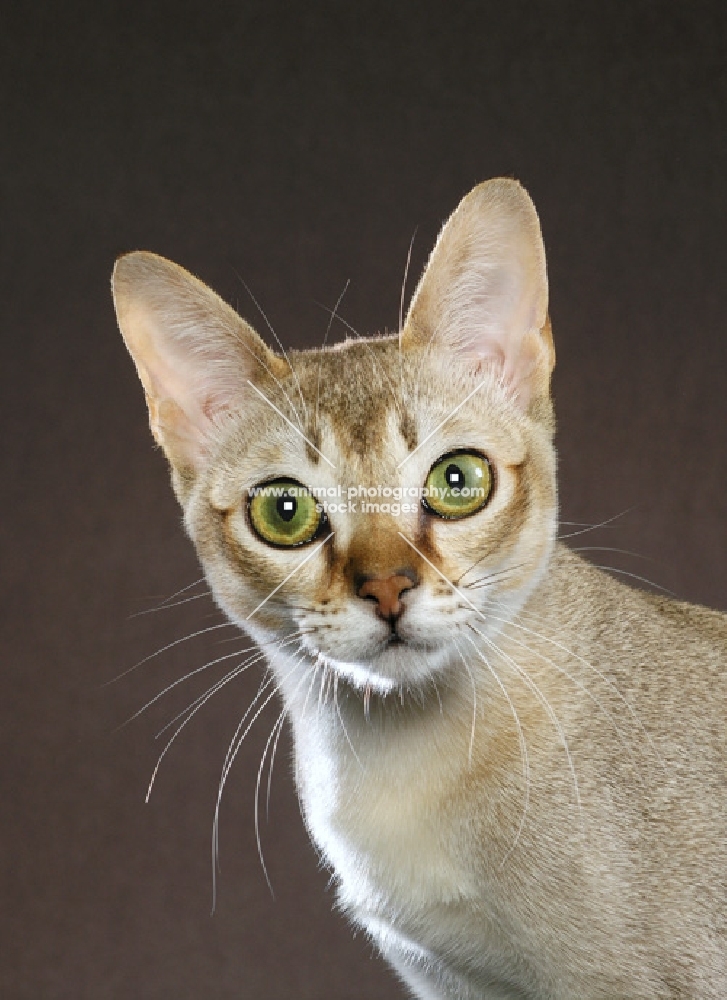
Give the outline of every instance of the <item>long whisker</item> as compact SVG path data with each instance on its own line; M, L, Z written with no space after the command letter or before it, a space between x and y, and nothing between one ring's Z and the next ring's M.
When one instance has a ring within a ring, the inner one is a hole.
M470 667L466 659L462 653L455 639L454 644L471 682L473 700L471 733L468 750L468 766L471 771L473 763L473 754L476 731L477 709L478 705L477 698L477 691L474 676Z
M491 558L491 553L486 553L476 560L467 568L462 572L458 578L454 581L458 587L464 578L477 566L485 559ZM485 579L486 576L492 579L496 579L501 574L514 570L522 568L525 564L521 563L513 566L506 566L501 570L487 574L479 579ZM464 585L468 588L479 581L473 581L473 584Z
M164 602L155 607L137 612L131 615L130 618L136 618L159 612L160 611L178 607L205 597L211 597L211 591L207 590L202 593L194 595L173 603L168 603Z
M645 583L654 588L675 598L676 596L673 591L660 585L641 575L632 572L607 565L593 563L596 568L606 571L629 577L643 583Z
M471 583L463 585L465 590L479 590L491 586L496 580L499 584L506 580L526 564L522 563L512 566L503 568L502 570L492 573L487 573L476 579ZM459 586L459 581L456 582Z
M276 731L278 735L286 714L287 709L283 708L274 723L263 750L257 774L254 801L254 821L257 850L262 869L272 897L275 898L274 892L264 858L259 827L259 801L260 785L265 762L271 743L275 736L275 746L277 746Z
M162 608L179 596L201 583L206 583L206 578L203 576L182 588L160 601L153 610L157 608ZM145 611L132 614L129 618L133 618L141 614L148 613ZM206 589L205 593L209 593L209 589Z
M338 701L338 690L339 676L335 673L333 687L333 700L335 709L344 735L353 755L362 771L365 770L361 761L352 743L345 725Z
M533 692L545 709L550 720L557 733L564 750L573 785L576 803L580 821L582 835L585 837L585 831L579 787L570 749L566 735L556 713L547 698L539 687L526 671L517 664L514 659L507 654L485 634L470 624L468 627L483 639L492 650L507 662Z
M261 695L274 680L274 676L270 668L261 681L257 694L240 720L234 736L230 742L227 754L223 763L222 772L224 776L228 766L231 749L235 742L236 737L252 709ZM272 651L267 653L270 665L274 663L276 657L287 647L297 643L302 636L314 630L298 630L290 634L285 635L271 643L275 647Z
M225 622L204 628L188 634L166 645L145 657L118 675L108 681L104 682L100 687L106 687L118 681L154 658L184 642L215 630L225 628L236 627L230 620Z
M594 665L564 644L542 633L534 631L521 623L523 617L538 622L545 621L542 617L532 612L521 609L516 617L520 620L501 618L488 612L489 616L494 620L526 633L542 640L565 653L590 670L608 686L624 706L635 723L642 732L661 766L666 770L664 762L655 745L651 736L641 721L628 700L621 692L616 684Z
M651 737L627 700L619 690L617 686L611 681L596 667L561 643L549 637L535 632L511 618L503 618L489 614L494 620L529 633L548 642L574 658L590 669L608 685L622 702L635 722L640 728L661 765L666 770L664 763ZM466 596L463 592L459 589L402 533L398 532L402 539L414 549L419 555L453 590L483 621L487 622L487 617ZM517 616L521 618L524 612L520 611ZM502 602L496 602L503 607Z
M187 713L204 703L231 680L246 670L250 666L259 662L265 658L267 647L273 643L257 643L261 648L256 651L252 648L251 655L240 663L231 671L200 695L185 708L170 720L156 735L157 739ZM314 630L310 629L297 631L274 642L275 647L281 649L285 646L297 641L301 636ZM247 650L239 650L230 655L237 655Z
M228 748L220 779L214 814L212 838L213 862L213 913L216 905L216 873L219 867L219 824L221 800L229 773L247 735L268 704L278 692L279 687L271 673L260 687L257 694L239 722ZM255 827L258 852L263 872L273 899L274 893L262 852L259 831L258 797L260 776L270 740L269 736L261 763L256 784L255 803ZM259 705L251 717L252 711L264 692L272 686L272 690ZM286 677L296 669L303 657L298 657Z
M116 731L124 728L137 718L150 707L163 697L167 693L193 676L202 672L219 663L238 656L242 653L249 652L256 647L244 647L233 652L209 661L203 665L188 672L182 676L176 679L165 687L136 711L118 727Z
M274 740L271 754L268 775L266 795L266 819L269 820L270 812L271 788L272 784L273 770L280 737L282 733L287 712L287 708L281 712L277 726L277 733Z
M236 727L228 746L222 767L214 813L212 832L212 868L213 892L212 913L216 905L216 879L217 873L220 869L219 858L219 815L222 793L231 764L242 744L242 739L239 738L245 724L259 702L263 694L272 687L271 698L278 689L272 673L268 672L263 678L254 697L243 714ZM272 893L264 862L262 866L270 889ZM244 732L243 739L249 730L249 726ZM251 720L254 722L258 716ZM266 707L264 702L262 708Z
M555 670L560 673L573 683L588 698L594 703L614 729L619 740L631 759L635 763L632 752L612 714L604 705L584 684L558 663L535 648L517 639L513 636L509 636L510 641L532 655L536 656Z
M523 809L519 825L513 843L503 858L500 868L504 866L509 857L517 847L526 819L529 805L530 789L530 767L526 741L523 729L516 708L501 679L494 669L485 655L478 647L474 639L465 633L464 637L469 641L493 677L508 704L515 723L518 736L523 773L524 789Z
M162 761L178 736L200 709L221 689L255 663L264 658L265 654L261 653L249 659L231 671L222 679L215 684L202 696L197 699L186 709L177 716L157 734L157 739L167 729L182 716L186 716L174 732L159 755L149 783L145 800L148 803Z
M216 872L218 868L219 848L219 814L221 799L229 770L237 755L249 731L264 709L275 696L278 690L272 679L268 679L265 686L257 695L253 704L254 706L262 692L272 684L272 689L259 706L242 733L238 736L243 722L238 727L228 750L226 762L220 782L214 816L212 841L213 845L213 893L212 912L214 913L216 906ZM265 864L264 859L260 857L264 875L270 891L273 895L273 890ZM243 718L247 718L249 710Z
M470 628L483 638L493 650L506 659L532 689L536 695L542 702L563 744L572 778L583 833L584 834L582 809L577 779L566 737L561 725L548 701L535 683L516 663L485 635L470 624ZM484 614L402 533L402 532L397 532L400 536L452 589L465 602L486 622L488 622Z
M571 550L576 552L600 551L617 553L652 562L656 562L652 557L636 552L617 547L607 546L590 546L570 546Z
M581 535L605 526L610 524L634 510L636 506L632 506L596 524L589 525L579 530L563 535L558 536L560 541ZM563 523L570 523L568 522L560 522Z
M186 716L174 732L159 755L149 783L145 799L148 803L162 761L178 736L191 720L211 698L225 686L256 663L265 658L265 654L263 651L249 657L230 671L227 675L213 685L161 729L157 735L157 739L179 719ZM282 639L280 645L287 641L294 641L298 636L293 636Z

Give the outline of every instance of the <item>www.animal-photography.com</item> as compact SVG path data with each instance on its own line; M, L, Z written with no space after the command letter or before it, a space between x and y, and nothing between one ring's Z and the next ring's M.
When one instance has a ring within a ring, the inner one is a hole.
M9 4L1 52L3 135L3 475L3 884L0 995L25 998L414 998L438 1000L716 1000L727 994L727 560L725 401L727 14L721 3L659 4L308 3L94 5Z

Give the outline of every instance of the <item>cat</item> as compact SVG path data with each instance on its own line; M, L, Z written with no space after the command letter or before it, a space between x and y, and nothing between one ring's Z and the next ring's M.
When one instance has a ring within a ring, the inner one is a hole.
M179 266L148 252L132 252L116 261L112 286L118 322L146 393L152 433L168 458L187 527L218 605L266 651L292 729L296 784L309 834L335 875L339 904L420 1000L568 1000L682 998L709 1000L727 997L727 616L624 586L556 541L558 510L551 377L555 359L549 316L545 250L536 209L517 181L494 178L465 196L439 235L398 335L351 339L327 349L275 353L221 298Z

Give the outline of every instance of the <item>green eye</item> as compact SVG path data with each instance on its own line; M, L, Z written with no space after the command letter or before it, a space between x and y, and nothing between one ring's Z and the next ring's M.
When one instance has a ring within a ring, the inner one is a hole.
M439 459L430 469L425 482L424 504L432 512L444 518L461 518L477 512L485 506L492 491L493 479L491 467L486 457L476 452L464 451L456 451L448 454Z
M312 540L319 531L323 516L314 497L305 486L294 480L278 479L261 484L251 489L248 502L249 519L254 530L263 541L273 546L290 547L302 545Z

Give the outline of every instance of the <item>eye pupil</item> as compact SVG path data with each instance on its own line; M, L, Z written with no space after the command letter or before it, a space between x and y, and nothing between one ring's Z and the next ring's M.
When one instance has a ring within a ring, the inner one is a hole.
M297 509L297 502L295 498L286 493L278 498L276 504L277 512L281 519L286 522L290 522L295 516Z
M465 477L460 467L454 464L451 464L447 466L444 474L446 482L450 489L453 488L462 488Z

